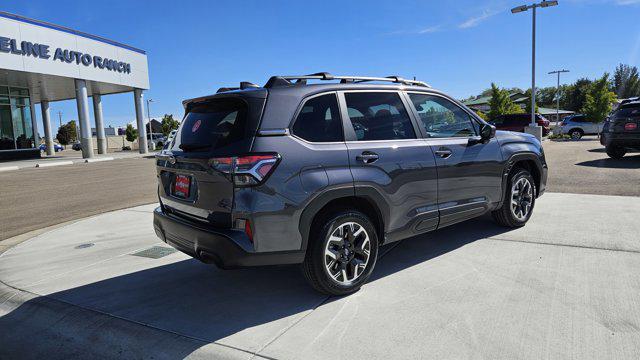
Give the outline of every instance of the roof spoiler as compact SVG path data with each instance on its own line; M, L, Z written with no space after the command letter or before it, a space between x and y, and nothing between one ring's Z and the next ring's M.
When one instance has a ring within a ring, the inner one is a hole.
M268 88L301 84L306 84L306 80L340 80L341 83L357 83L374 81L385 82L389 82L415 86L432 87L426 83L421 81L405 79L399 76L376 77L354 76L344 76L346 75L335 76L327 72L322 72L306 75L284 76L272 76L263 87ZM291 82L295 79L295 83Z
M250 88L259 88L259 86L250 82L244 81L240 82L240 86L238 87L222 87L218 89L216 93L231 91L238 90L242 90Z

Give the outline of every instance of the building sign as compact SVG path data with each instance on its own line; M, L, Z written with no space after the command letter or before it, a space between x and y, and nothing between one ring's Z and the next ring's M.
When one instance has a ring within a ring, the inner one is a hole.
M114 59L104 58L100 56L62 48L57 48L53 52L49 45L34 43L27 41L21 41L19 44L16 39L9 38L0 36L0 52L8 53L20 56L24 56L38 58L45 60L58 61L68 63L74 63L101 69L109 70L114 72L131 74L131 64Z

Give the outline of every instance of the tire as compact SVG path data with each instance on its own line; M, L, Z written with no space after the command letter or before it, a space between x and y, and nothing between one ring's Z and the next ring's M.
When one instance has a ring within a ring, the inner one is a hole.
M570 137L574 140L578 140L582 138L584 134L584 132L580 129L572 129L569 133Z
M340 296L356 292L369 278L375 266L378 252L378 235L373 224L367 216L357 211L350 210L337 212L324 217L311 229L311 236L305 259L302 265L302 270L306 279L315 290L325 294ZM353 235L355 232L356 236L350 236L349 232Z
M500 208L491 212L495 222L504 227L515 228L524 226L531 216L535 203L537 191L534 179L528 170L521 168L514 168L508 179L507 185L504 196L504 200ZM518 203L512 207L512 200ZM515 195L517 190L519 195Z
M624 148L619 146L612 145L605 147L607 155L611 158L616 159L622 159L626 153L628 151Z

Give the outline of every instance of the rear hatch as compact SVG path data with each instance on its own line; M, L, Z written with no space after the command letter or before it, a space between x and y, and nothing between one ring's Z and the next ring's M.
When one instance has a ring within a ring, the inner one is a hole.
M159 196L165 211L180 217L204 223L215 227L226 228L231 227L233 206L234 186L231 177L216 166L217 159L232 157L249 152L257 130L266 98L266 90L252 90L218 95L187 102L185 106L185 115L173 141L165 152L158 157Z
M640 136L640 103L633 103L631 104L623 105L611 115L607 130L611 132L636 135Z

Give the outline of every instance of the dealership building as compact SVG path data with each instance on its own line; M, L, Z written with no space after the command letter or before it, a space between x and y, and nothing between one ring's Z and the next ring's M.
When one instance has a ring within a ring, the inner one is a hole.
M53 137L51 125L50 102L75 99L77 104L79 131L83 157L90 158L94 156L92 128L96 128L97 153L106 153L107 146L102 113L102 95L129 92L133 94L138 133L138 143L141 154L147 151L147 140L143 114L143 91L149 88L147 57L145 51L114 41L61 26L0 11L0 160L40 156L36 111L40 108L47 155L53 154ZM90 118L89 97L93 103L93 122Z

